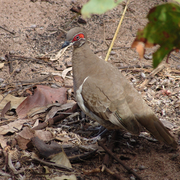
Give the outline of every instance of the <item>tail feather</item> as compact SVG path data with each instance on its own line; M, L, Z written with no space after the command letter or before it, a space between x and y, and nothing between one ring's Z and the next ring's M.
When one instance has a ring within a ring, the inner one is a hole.
M137 118L138 122L146 128L155 138L161 142L163 142L168 145L174 147L172 148L177 148L178 145L174 138L164 126L160 120L153 114L148 117L141 118Z

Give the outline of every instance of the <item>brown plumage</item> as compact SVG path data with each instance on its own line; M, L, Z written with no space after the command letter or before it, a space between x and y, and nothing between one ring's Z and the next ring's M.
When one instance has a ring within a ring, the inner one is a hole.
M149 106L145 102L137 91L128 81L121 73L118 69L112 66L111 64L100 59L92 52L87 43L87 37L84 29L80 28L73 28L67 33L66 40L62 48L63 48L71 43L74 45L72 60L73 74L75 97L81 109L90 117L95 120L108 129L124 129L134 134L140 134L140 125L144 126L155 138L162 142L175 148L177 147L177 144L173 137L155 115Z

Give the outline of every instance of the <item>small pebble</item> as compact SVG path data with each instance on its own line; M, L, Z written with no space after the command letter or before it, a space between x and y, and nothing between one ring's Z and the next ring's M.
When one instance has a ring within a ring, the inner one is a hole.
M124 134L124 138L131 138L131 134L127 132L127 133Z
M6 87L7 84L2 83L1 85L1 89L2 88Z
M110 55L115 55L117 53L113 51L112 52L111 50Z
M131 175L130 180L136 180L136 179L133 175L132 177Z
M10 55L14 55L15 53L14 49L13 51L12 49L9 53Z
M29 27L32 28L36 28L38 26L35 24L33 24Z
M0 59L1 61L5 61L6 60L5 57L1 56Z
M20 169L21 165L20 162L16 162L15 164L15 168L18 169Z
M52 84L51 87L54 88L59 88L54 84Z
M1 84L4 80L5 79L0 78L0 82Z
M145 53L144 58L147 60L152 60L153 56L152 58L152 54L146 55Z
M22 69L18 68L14 71L18 73L22 71L20 70Z
M141 76L142 78L146 78L146 77L145 73L141 72Z
M132 79L132 83L136 83L136 79Z
M136 140L131 138L130 137L130 142L135 143L136 143Z
M142 165L140 167L139 165L139 170L143 170L147 168L146 167Z

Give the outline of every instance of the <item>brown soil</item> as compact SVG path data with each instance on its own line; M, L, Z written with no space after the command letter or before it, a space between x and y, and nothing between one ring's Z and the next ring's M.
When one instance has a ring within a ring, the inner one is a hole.
M87 0L57 0L40 0L34 1L26 0L22 1L14 0L1 0L0 10L1 14L0 19L0 63L5 62L5 66L0 71L0 94L5 95L8 91L15 96L20 96L25 95L24 89L29 88L36 84L42 84L57 87L56 82L49 79L41 83L35 80L41 77L46 73L58 73L65 69L70 62L72 49L70 49L57 61L52 62L44 58L41 60L31 60L28 58L34 58L55 55L60 49L65 37L64 31L67 31L73 27L80 26L87 29L89 40L89 44L98 57L105 58L107 50L112 38L120 20L124 6L120 5L112 10L102 15L92 15L90 19L85 19L87 24L80 24L75 13L69 11L73 7L82 6ZM138 55L135 50L130 48L138 30L144 27L147 22L146 16L150 8L156 5L163 3L161 0L147 1L140 0L136 1L131 1L114 46L119 48L113 50L113 52L108 61L118 67L125 67L122 72L134 85L141 93L143 97L152 108L160 119L171 123L170 131L178 141L180 121L180 77L178 73L180 72L180 65L177 52L172 54L167 65L158 73L142 88L140 88L145 79L142 79L144 75L148 76L153 69L151 67L145 68L137 68L137 65L151 66L152 62L151 56L155 48L146 50L146 55L150 57L150 60L143 59L140 63ZM147 139L132 136L131 138L120 140L120 144L114 150L115 154L120 158L127 157L124 163L136 171L144 180L176 180L180 179L180 161L179 150L175 151L157 142L148 141ZM82 169L91 170L102 165L102 158L104 154L96 154L95 157L78 164L74 164L75 174L79 179L95 179L109 180L114 178L108 172L92 173L86 175L82 173ZM110 168L114 172L119 173L124 180L135 178L129 174L114 160ZM11 61L12 71L4 56L10 53L12 55L22 56L25 58ZM29 171L25 171L26 179L41 179L40 175L36 175ZM73 86L72 79L66 79L63 83L67 86ZM26 86L17 87L19 81L24 82ZM55 169L50 172L57 174L64 174ZM167 90L171 93L169 94L163 93ZM6 179L6 178L0 175L0 179ZM127 68L127 66L134 66L134 68ZM2 169L4 163L0 163ZM26 80L32 80L31 82Z

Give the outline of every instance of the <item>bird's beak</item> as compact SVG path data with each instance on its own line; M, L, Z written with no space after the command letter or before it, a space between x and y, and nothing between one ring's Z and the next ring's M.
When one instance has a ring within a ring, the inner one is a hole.
M62 49L70 45L70 42L69 41L65 41L62 46L61 49Z

